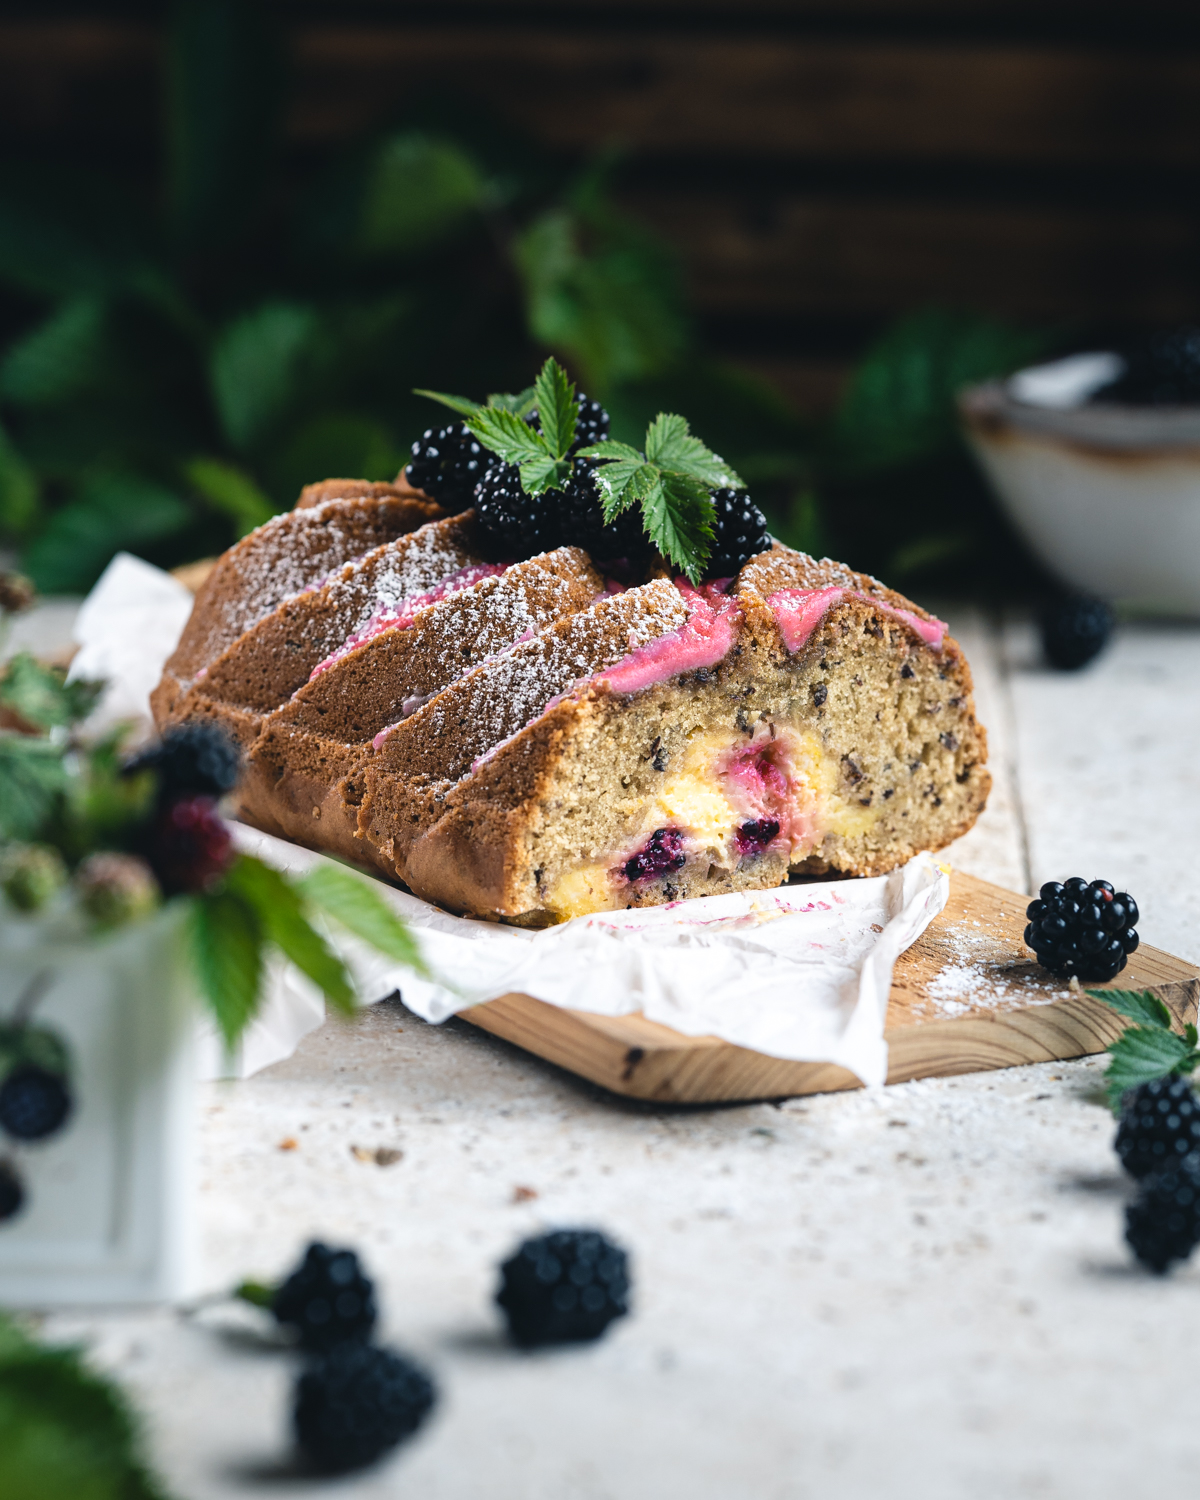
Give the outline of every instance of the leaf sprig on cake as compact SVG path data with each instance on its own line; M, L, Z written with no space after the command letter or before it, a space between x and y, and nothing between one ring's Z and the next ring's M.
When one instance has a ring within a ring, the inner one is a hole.
M567 485L577 459L597 460L593 478L606 526L631 509L639 509L643 528L656 550L695 583L702 577L711 552L716 518L712 495L714 490L746 488L734 470L691 433L685 417L661 412L647 428L644 450L609 440L577 448L579 409L576 388L558 362L548 358L531 389L512 396L491 395L484 404L430 390L417 391L463 415L468 429L484 447L518 469L522 490L533 497ZM536 406L538 427L525 419Z

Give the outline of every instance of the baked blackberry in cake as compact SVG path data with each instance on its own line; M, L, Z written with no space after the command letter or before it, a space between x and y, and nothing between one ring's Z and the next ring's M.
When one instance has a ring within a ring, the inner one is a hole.
M610 484L599 519L633 526L636 506L611 514L621 476L641 468L643 485L661 484L680 537L693 519L691 554L645 524L642 564L618 581L582 541L550 533L499 559L475 511L426 519L330 567L301 526L285 574L292 591L262 607L259 554L281 545L278 538L239 543L248 564L239 578L237 548L222 561L222 589L197 601L196 614L154 700L160 725L209 718L231 730L245 751L241 815L262 828L367 864L452 911L539 926L581 914L781 884L792 874L879 875L968 831L987 799L986 734L975 719L969 666L941 623L874 579L782 547L744 523L755 555L725 554L731 573L710 578L716 491L745 492L728 466L693 440L681 419L660 419L643 452L601 442L582 454ZM568 420L542 467L553 478L580 463ZM379 507L377 495L323 504ZM365 529L339 514L339 527L366 540Z

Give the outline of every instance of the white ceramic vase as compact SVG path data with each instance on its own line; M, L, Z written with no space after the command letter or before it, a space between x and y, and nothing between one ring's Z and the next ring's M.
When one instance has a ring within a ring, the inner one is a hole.
M177 903L150 919L102 939L90 938L52 919L0 916L0 1022L9 1020L32 977L46 971L53 976L31 1019L56 1031L71 1048L74 1110L63 1130L44 1143L16 1144L0 1136L0 1152L11 1158L26 1186L26 1203L18 1216L0 1224L0 1306L23 1307L154 1302L179 1298L194 1289L196 1009L181 940L184 912Z

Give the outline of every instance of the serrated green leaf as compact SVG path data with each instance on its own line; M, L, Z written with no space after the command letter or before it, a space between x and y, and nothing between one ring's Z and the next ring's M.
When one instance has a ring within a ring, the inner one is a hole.
M260 1004L265 931L256 907L240 894L224 889L194 897L189 924L193 961L199 986L228 1048L232 1048L256 1014Z
M300 894L279 871L252 856L241 854L226 876L226 890L253 906L267 939L280 948L287 958L321 989L327 1000L339 1011L349 1014L356 1009L354 989L345 965L308 921Z
M542 432L549 450L555 458L564 458L574 440L578 416L574 385L554 358L550 357L545 362L534 384L534 389Z
M702 482L686 475L663 473L655 486L642 502L646 531L660 552L685 574L693 584L698 583L708 559L714 532L715 510L707 488Z
M610 440L604 441L579 449L578 456L609 460L645 462L645 457L640 451L628 444Z
M276 508L251 477L245 471L217 459L197 458L186 464L183 471L188 481L217 509L233 518L240 537L262 525L276 513Z
M630 459L619 459L599 467L593 474L593 480L601 499L605 524L609 524L618 516L636 504L647 500L656 493L661 484L661 472L656 466L646 463L639 454Z
M406 964L421 974L428 975L429 971L414 937L402 920L367 881L336 865L325 863L315 868L297 882L297 887L306 899L384 955Z
M277 301L265 303L234 320L219 333L213 345L210 374L214 398L225 435L235 450L246 452L263 442L286 419L306 382L306 375L313 362L321 324L316 309L304 304Z
M744 483L732 468L690 433L687 421L679 415L659 413L646 432L645 449L647 459L661 468L689 476L712 488L745 488Z
M84 592L91 587L117 550L133 551L181 531L194 518L191 509L175 495L159 485L134 476L101 474L88 482L73 500L55 512L23 554L23 567L42 593Z
M430 399L464 416L470 417L480 410L480 404L467 398L448 394L422 388L414 388L413 394ZM489 398L488 406L499 404L499 398Z
M534 388L530 386L521 392L513 394L495 393L489 395L485 404L489 407L504 409L520 416L526 416L536 403Z
M102 298L87 297L73 299L62 305L44 322L9 347L0 363L0 395L19 405L30 407L50 405L68 400L102 379L108 363L107 308Z
M1193 1055L1186 1041L1173 1032L1154 1027L1130 1026L1107 1049L1113 1058L1105 1075L1105 1084L1114 1110L1119 1107L1121 1099L1128 1090L1175 1072Z
M54 812L68 779L64 763L64 748L45 739L20 734L0 733L0 784L4 794L0 799L0 834L5 838L25 841L35 839Z
M551 453L543 435L513 413L497 408L480 408L468 419L467 425L485 447L499 455L505 462L517 464L532 463L558 456Z
M1172 1016L1164 1002L1151 991L1090 989L1086 992L1092 998L1100 1001L1134 1022L1168 1031L1172 1030Z
M26 651L13 657L6 665L0 678L0 702L30 724L44 730L72 725L87 717L104 689L104 684L81 679L67 683L65 669L45 666Z
M522 487L529 495L538 495L549 489L562 487L570 477L572 465L570 460L544 457L533 461L521 464L519 473Z

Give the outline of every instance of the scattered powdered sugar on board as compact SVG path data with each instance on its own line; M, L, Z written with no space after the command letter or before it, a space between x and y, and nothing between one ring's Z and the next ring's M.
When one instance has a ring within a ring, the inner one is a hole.
M913 1005L913 1016L920 1019L953 1019L979 1010L1001 1013L1037 1005L1046 1005L1071 996L1068 987L1052 988L1054 981L1040 967L1022 960L1010 943L988 933L978 922L949 924L938 933L937 946L947 959L937 974L923 986L923 998Z

